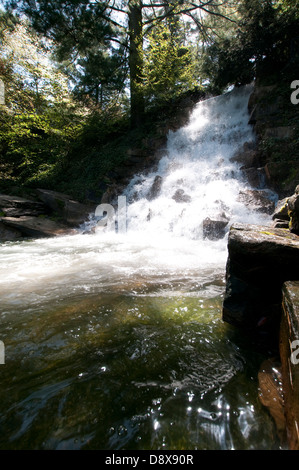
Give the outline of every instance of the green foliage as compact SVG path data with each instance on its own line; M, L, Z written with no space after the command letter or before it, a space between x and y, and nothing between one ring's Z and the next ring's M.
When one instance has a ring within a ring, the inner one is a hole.
M9 163L13 169L13 175L23 178L29 178L33 175L49 169L60 159L65 155L68 150L69 142L74 138L75 132L68 126L62 129L55 128L47 115L43 115L23 113L15 116L2 127L0 131L0 148L2 148L2 159Z
M6 14L0 14L1 43L2 47L0 55L0 77L5 87L5 104L0 105L0 182L7 180L23 183L33 180L37 180L41 174L49 174L67 152L70 144L77 134L78 128L82 111L75 109L75 104L68 91L67 79L52 62L50 56L33 32L29 31L27 24L9 16L9 22Z
M194 59L193 51L190 45L185 45L181 32L183 27L182 23L172 21L165 24L161 23L151 33L148 38L148 47L145 52L143 73L144 77L143 87L144 91L144 95L148 104L157 103L162 106L167 102L175 99L186 91L194 89L198 84L196 77L196 63Z
M78 60L78 66L71 76L77 84L74 89L74 95L84 102L92 101L96 106L100 106L102 109L112 104L115 98L119 99L123 91L124 83L127 73L126 67L122 67L122 55L118 53L110 54L97 48L93 51L90 51L87 56Z
M205 74L210 78L212 84L218 91L223 89L230 84L242 85L257 78L261 80L270 75L275 76L277 80L281 71L290 64L292 59L291 54L292 43L298 35L298 14L294 14L295 10L291 3L286 1L274 2L267 0L243 0L240 4L239 9L240 19L238 28L234 34L217 39L207 48L204 69Z

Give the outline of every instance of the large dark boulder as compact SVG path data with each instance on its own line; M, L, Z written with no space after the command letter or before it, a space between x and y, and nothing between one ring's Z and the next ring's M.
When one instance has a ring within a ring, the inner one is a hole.
M284 281L297 280L299 275L298 269L299 263L299 237L288 230L252 225L235 224L230 229L228 241L228 257L226 273L226 290L223 305L223 320L236 326L252 330L263 328L275 328L279 325L281 309L281 289Z
M203 236L205 239L216 240L220 239L224 237L226 233L226 228L229 222L228 218L225 214L221 214L221 215L214 217L207 217L203 222Z
M38 189L37 192L41 200L56 216L60 217L63 222L68 225L74 227L78 226L83 223L87 220L90 214L94 213L96 208L96 204L83 204L77 201L72 199L69 195L55 191L42 189Z

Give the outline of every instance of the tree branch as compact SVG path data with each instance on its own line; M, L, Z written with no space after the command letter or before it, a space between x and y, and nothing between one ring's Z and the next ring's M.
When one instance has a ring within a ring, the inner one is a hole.
M180 14L188 16L198 25L201 25L201 32L202 30L202 26L196 18L191 13L197 10L201 10L211 15L215 16L220 17L233 23L236 23L236 21L226 15L216 11L210 10L205 7L210 6L219 6L219 3L213 4L213 0L209 0L199 5L194 3L190 3L190 7L185 8L177 10L175 5L171 10L161 15L155 16L155 19L149 19L143 23L146 25L151 24L155 21L159 22L164 20L165 18L175 16ZM150 26L147 31L151 29Z

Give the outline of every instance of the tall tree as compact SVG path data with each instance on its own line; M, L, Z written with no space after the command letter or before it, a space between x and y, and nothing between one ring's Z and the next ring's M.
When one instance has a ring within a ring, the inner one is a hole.
M179 18L171 18L165 23L160 23L152 30L147 39L148 46L145 48L144 57L144 92L146 99L149 104L158 102L162 107L166 103L187 91L192 90L200 84L196 76L197 72L196 67L196 49L194 45L186 43L184 31L185 26Z
M24 0L17 2L11 0L9 5L16 8L21 6L21 10L31 18L34 27L39 31L55 40L58 45L58 57L63 58L68 57L75 60L81 57L86 57L94 47L109 48L118 46L126 48L129 66L131 113L132 126L141 125L144 108L144 99L141 84L143 80L143 41L148 32L156 25L163 22L167 18L180 18L184 17L192 20L202 34L204 27L203 16L210 15L230 19L228 9L236 3L232 0L130 0L55 0L51 2L44 0ZM227 5L227 10L223 12L222 5Z

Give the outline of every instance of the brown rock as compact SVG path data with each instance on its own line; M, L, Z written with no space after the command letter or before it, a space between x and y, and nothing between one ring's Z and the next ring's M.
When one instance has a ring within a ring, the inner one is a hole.
M152 200L156 198L160 194L163 181L162 177L160 175L156 175L156 176L153 183L147 196L148 200Z
M269 411L275 422L279 438L282 445L286 445L286 422L284 408L284 396L282 388L282 379L281 362L273 358L264 361L261 366L258 374L259 388L259 398L261 402Z
M217 218L212 219L208 217L203 222L203 237L211 240L215 240L223 238L225 235L225 230L229 222L229 219L224 215L222 215Z

